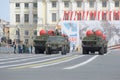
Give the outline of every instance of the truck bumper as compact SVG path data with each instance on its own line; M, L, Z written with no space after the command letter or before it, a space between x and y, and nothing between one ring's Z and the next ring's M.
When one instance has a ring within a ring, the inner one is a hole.
M83 46L83 50L84 49L88 51L98 51L103 47L98 46L100 47L96 46Z
M51 47L46 48L50 51L61 51L63 49L60 47L54 47L56 48L52 47Z

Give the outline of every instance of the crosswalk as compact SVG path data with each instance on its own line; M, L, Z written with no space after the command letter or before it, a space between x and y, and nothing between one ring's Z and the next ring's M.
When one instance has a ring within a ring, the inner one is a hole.
M53 55L49 56L40 54L41 55L30 55L26 54L20 55L18 53L16 57L16 55L12 55L12 58L9 54L9 57L0 58L0 68L6 68L11 67L24 65L37 63L41 61L43 59L47 59L58 56L59 55ZM15 57L14 58L14 56L15 56Z
M89 56L85 55L77 54L69 54L65 55L57 54L50 55L40 54L14 54L2 55L0 54L1 55L0 58L0 69L6 68L7 69L18 69L33 68L31 69L46 67L60 64L67 63L74 60L79 59L83 57L88 57L85 59L89 58L88 59L94 56L94 55Z

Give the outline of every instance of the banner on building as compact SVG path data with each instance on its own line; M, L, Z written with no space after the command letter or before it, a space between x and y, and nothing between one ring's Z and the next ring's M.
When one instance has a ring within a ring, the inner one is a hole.
M86 31L89 30L95 30L93 31L97 30L101 30L103 33L104 34L107 36L108 46L112 46L115 45L120 44L120 20L118 21L101 21L96 20L92 21L62 21L58 24L61 26L61 32L64 34L68 35L70 43L71 49L72 49L74 45L76 49L80 47L81 46L81 42L82 40L86 35Z
M74 21L63 21L58 24L61 25L61 30L62 34L66 34L69 38L71 50L74 48L76 48L74 49L78 48L79 44L79 29L78 22Z

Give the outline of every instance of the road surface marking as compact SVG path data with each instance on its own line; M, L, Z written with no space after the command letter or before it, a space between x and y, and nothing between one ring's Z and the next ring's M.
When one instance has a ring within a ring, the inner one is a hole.
M29 62L25 63L17 64L10 65L0 66L0 68L12 67L25 65L33 64L42 62L52 60L64 57L73 55L71 54L72 55L68 55L57 57L48 59L37 61Z
M35 59L44 58L48 58L46 57L50 58L48 57L53 57L57 55L53 55L51 56L42 56L30 57L26 57L26 59L15 60L13 61L1 62L0 63L1 64L13 63L18 62L26 61Z
M74 69L78 67L82 66L92 61L98 57L100 55L95 55L97 56L94 56L91 58L79 64L72 66L64 68L65 69Z
M57 62L61 60L65 60L70 58L70 56L65 56L67 57L62 57L54 60L54 59L51 61L52 60L48 61L47 61L40 63L33 64L20 66L11 68L9 69L16 69L29 68L37 66L43 66L41 65L51 64ZM73 57L77 56L75 55L73 56L71 57Z
M4 59L0 59L0 61L11 60L18 59L29 58L39 56L37 55L33 55L26 57L27 56L19 57L20 56L17 57ZM40 56L41 56L41 55L40 54ZM42 56L43 56L43 55L42 54Z
M80 56L76 55L77 56L74 56L66 58L56 60L48 62L41 64L38 66L31 67L34 68L38 68L50 66L56 65L61 63L68 62L73 60L84 56L85 55Z

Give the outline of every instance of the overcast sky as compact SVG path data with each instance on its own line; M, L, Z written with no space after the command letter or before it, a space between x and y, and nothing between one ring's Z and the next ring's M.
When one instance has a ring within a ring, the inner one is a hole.
M2 19L7 21L11 20L9 18L9 13L10 15L9 10L9 0L1 0L0 5L0 19Z

